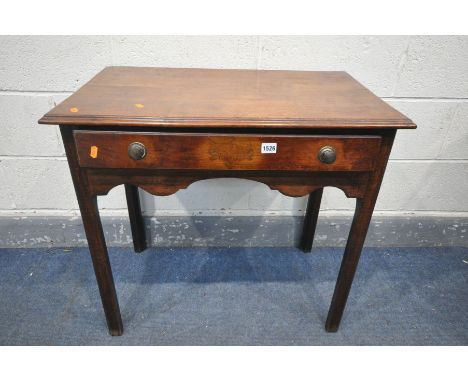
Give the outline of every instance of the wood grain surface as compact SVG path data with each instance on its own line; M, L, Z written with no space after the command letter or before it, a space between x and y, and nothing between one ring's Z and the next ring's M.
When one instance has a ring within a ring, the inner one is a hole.
M304 171L371 171L380 148L381 136L325 136L297 135L293 136L277 135L216 134L138 133L84 131L79 130L74 132L79 162L81 167L99 168L180 169L189 170L202 169L209 170L281 170ZM135 141L146 146L147 155L140 160L132 159L128 154L128 146ZM322 163L318 158L319 150L326 146L333 147L336 151L336 159L334 163ZM261 153L261 147L264 143L276 145L277 153Z
M110 334L122 335L123 326L97 203L97 196L106 194L114 187L124 183L135 249L140 252L146 248L145 230L138 192L139 188L155 195L170 195L200 180L224 177L249 179L263 183L285 195L296 197L310 195L300 245L306 252L311 250L324 187L336 187L344 191L347 197L357 198L356 210L325 326L328 332L338 331L397 129L417 127L413 122L381 100L345 72L318 72L110 67L101 72L74 94L44 116L39 123L59 124L85 230ZM265 143L276 144L276 154L265 153L260 149ZM334 149L321 161L317 155L325 145ZM131 146L137 146L137 151L128 151Z
M40 119L41 124L116 126L129 127L149 126L158 127L252 127L304 128L415 128L414 123L380 99L345 72L328 72L206 69L122 67L107 67L71 96Z

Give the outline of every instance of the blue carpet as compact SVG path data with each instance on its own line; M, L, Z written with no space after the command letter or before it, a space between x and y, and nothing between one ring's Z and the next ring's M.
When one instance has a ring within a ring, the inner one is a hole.
M339 248L320 248L307 255L294 248L260 248L150 249L140 255L127 248L109 248L125 328L123 337L112 337L108 334L88 250L83 248L63 249L0 249L0 345L468 345L468 248L446 248L389 248L364 250L340 329L337 333L325 333L324 324L343 250Z

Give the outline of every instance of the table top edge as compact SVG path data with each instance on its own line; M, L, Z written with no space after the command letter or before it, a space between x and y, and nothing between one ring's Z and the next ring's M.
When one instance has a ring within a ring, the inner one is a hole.
M265 119L257 120L253 119L197 118L156 118L134 117L126 118L110 116L97 117L95 116L65 116L55 115L51 116L46 114L38 122L38 124L72 126L82 125L97 126L111 126L134 127L142 126L149 127L192 127L196 128L201 127L240 127L259 128L266 127L289 128L363 128L414 129L418 126L410 119L379 120L319 119Z

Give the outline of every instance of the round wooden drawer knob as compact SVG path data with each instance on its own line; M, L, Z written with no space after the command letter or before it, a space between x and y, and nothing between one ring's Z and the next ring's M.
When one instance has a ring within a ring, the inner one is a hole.
M320 149L318 156L319 161L326 164L330 164L336 161L336 151L333 147L329 146L325 146Z
M135 160L139 160L143 159L146 155L146 149L144 145L142 143L138 142L132 142L128 147L128 153L129 157Z

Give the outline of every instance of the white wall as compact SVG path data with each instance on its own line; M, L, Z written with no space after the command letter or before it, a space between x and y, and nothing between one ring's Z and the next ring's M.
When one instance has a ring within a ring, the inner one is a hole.
M399 131L376 208L379 214L419 214L468 215L468 37L397 36L393 37L319 37L275 36L149 37L80 37L0 36L0 216L22 215L27 216L78 215L77 205L63 149L57 127L38 125L37 120L55 104L68 96L105 66L120 65L182 67L320 70L345 70L393 106L418 123L417 131ZM187 214L236 215L259 214L293 215L302 214L306 198L295 199L286 197L262 184L242 180L224 179L198 182L170 197L153 197L145 194L143 203L146 214L183 215ZM340 190L326 189L322 210L331 215L347 213L355 206ZM126 213L122 187L99 199L103 215L118 215Z

